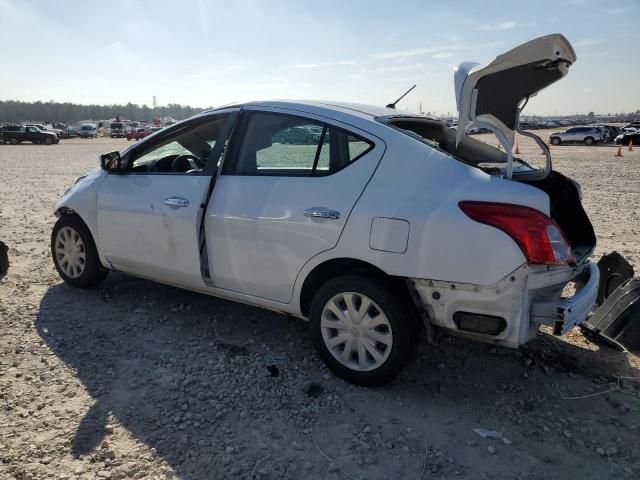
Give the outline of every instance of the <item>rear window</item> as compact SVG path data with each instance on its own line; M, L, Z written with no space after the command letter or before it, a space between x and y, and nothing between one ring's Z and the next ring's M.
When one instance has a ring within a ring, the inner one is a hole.
M381 118L377 120L406 135L432 148L446 153L454 159L492 174L502 174L506 171L507 156L505 152L477 139L465 134L458 146L456 142L456 130L448 127L444 123L434 119L410 117L395 117L393 118ZM514 174L531 174L540 170L535 164L533 165L519 158L513 158Z

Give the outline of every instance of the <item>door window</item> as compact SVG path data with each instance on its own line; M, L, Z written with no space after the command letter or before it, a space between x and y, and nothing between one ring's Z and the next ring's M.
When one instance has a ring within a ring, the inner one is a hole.
M234 159L226 164L224 173L243 175L312 176L323 176L337 172L369 151L372 147L372 143L344 130L316 121L296 116L270 113L255 112L249 115L244 127L244 134L235 154L230 156Z
M210 158L218 140L222 141L221 136L228 116L224 115L204 121L200 120L196 123L186 124L174 131L141 145L141 149L132 150L129 160L129 171L135 173L160 173L183 174L197 174L203 172L208 162L218 160Z

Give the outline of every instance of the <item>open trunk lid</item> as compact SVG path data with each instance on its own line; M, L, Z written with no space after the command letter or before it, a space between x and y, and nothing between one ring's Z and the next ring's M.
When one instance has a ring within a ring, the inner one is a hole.
M485 66L471 62L464 62L457 67L454 78L457 106L459 113L456 141L459 144L468 128L472 126L488 128L495 134L509 153L513 147L516 132L518 128L520 111L528 99L566 75L570 66L576 61L575 52L568 40L562 34L552 34L529 41L501 55ZM511 154L508 162L512 162Z

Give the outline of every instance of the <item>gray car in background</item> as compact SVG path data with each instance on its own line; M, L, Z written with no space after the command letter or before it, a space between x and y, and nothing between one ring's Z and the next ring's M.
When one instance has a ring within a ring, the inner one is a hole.
M556 132L550 135L549 140L552 145L559 145L562 143L583 143L586 145L593 145L600 142L606 142L608 139L608 132L606 132L600 127L583 126L581 127L574 127L562 132Z

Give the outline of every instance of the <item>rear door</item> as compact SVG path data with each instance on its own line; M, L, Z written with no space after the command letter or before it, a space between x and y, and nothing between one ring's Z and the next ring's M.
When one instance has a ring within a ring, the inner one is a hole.
M243 113L209 203L205 223L210 274L215 287L285 303L291 302L294 282L303 265L314 256L335 246L352 209L372 175L383 154L384 146L381 140L353 127L336 123L327 123L326 118L284 110L253 107Z
M201 275L199 221L202 215L207 194L216 171L217 162L222 152L229 126L235 116L234 110L199 117L179 125L136 145L121 157L126 169L123 173L110 173L102 183L98 196L98 226L100 249L116 269L180 286L202 289L205 285Z

